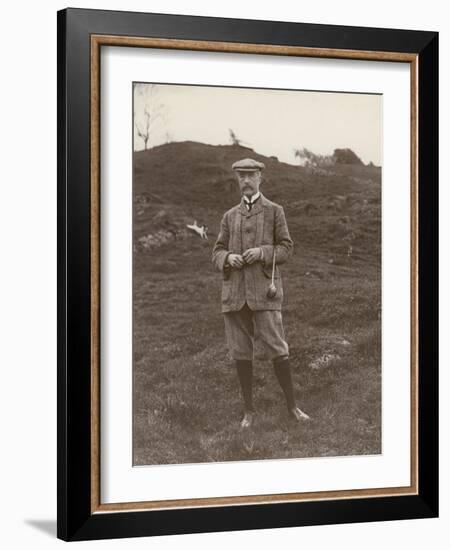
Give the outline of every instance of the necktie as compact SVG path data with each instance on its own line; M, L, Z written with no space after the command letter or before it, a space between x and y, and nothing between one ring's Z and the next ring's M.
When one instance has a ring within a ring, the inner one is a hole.
M249 212L252 208L255 203L258 199L257 197L254 201L249 200L247 201L246 199L245 203Z

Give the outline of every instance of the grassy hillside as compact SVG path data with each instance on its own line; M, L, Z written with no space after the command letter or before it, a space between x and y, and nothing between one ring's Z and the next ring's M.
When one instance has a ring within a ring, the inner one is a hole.
M247 148L236 146L213 146L192 142L167 144L134 154L134 286L133 290L134 372L134 464L175 463L381 453L381 175L379 167L339 166L330 172L318 173L262 156ZM233 363L227 354L220 303L221 276L211 266L211 253L223 213L240 200L231 169L233 161L249 156L266 163L261 190L268 198L283 205L294 246L293 258L282 267L285 296L283 319L290 347L294 381L300 406L312 417L312 423L297 425L287 420L283 399L271 367L258 346L258 359L255 363L255 404L260 414L254 428L243 432L239 428L241 400ZM185 227L195 221L208 227L209 240L202 240Z

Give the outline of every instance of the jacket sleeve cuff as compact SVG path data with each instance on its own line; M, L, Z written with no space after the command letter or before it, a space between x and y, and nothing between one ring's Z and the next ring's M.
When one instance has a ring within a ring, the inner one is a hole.
M274 245L262 245L260 248L262 249L263 259L263 265L266 267L271 265L273 257L273 253Z

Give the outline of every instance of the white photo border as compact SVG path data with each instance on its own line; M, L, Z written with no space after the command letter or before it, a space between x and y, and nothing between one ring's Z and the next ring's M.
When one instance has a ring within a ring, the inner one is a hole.
M384 61L336 59L123 47L101 46L101 338L100 353L101 383L100 471L101 503L109 503L208 498L268 494L295 493L409 486L411 482L411 372L410 326L411 310L410 264L411 217L410 204L411 185L410 64ZM132 81L308 90L383 94L382 275L382 338L383 454L374 456L269 460L238 462L132 467L132 233Z

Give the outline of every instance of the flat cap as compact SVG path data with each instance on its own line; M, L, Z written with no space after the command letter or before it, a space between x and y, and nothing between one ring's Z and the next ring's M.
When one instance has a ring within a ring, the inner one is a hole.
M233 163L232 168L233 170L244 171L252 171L263 170L265 167L264 163L255 160L250 158L246 158Z

